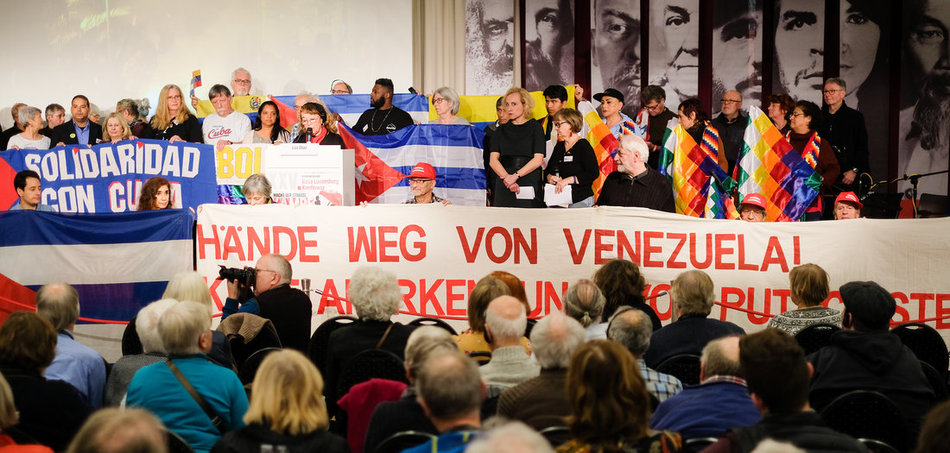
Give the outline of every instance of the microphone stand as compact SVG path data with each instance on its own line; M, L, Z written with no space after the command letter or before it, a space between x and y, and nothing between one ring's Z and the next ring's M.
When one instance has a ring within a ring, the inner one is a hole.
M919 218L918 207L919 207L918 196L918 187L920 178L942 174L950 173L950 170L942 170L938 171L920 174L913 174L909 175L905 174L902 176L890 181L885 180L873 182L866 196L862 197L862 201L868 195L873 194L872 190L879 184L891 184L900 181L909 181L912 185L912 197L911 199L914 211L914 218Z

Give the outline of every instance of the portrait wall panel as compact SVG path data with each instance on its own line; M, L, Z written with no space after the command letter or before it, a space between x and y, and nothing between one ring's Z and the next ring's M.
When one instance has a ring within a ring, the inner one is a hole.
M797 101L806 100L821 105L824 74L825 12L825 0L776 0L775 23L772 94L787 94Z
M641 57L641 29L640 8L641 0L592 0L591 8L591 94L602 92L606 88L617 88L624 96L623 113L634 117L640 105L639 96L640 92L642 64Z
M650 4L650 26L649 59L648 63L650 84L660 86L666 92L666 106L675 112L681 100L697 96L699 79L699 0L652 0Z
M567 85L574 82L574 42L575 18L572 0L525 0L525 45L524 49L525 67L525 88L530 91L542 90L549 85Z
M712 100L713 110L718 110L719 102L726 91L735 90L739 92L743 100L743 109L747 110L750 105L761 105L762 81L762 28L763 0L718 0L714 2L713 15L712 58Z
M513 85L514 51L515 36L514 31L514 14L515 3L510 0L466 0L466 84L465 95L483 95L503 93Z

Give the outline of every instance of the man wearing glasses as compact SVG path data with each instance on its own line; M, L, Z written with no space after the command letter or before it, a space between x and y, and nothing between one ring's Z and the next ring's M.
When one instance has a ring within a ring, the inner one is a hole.
M659 152L663 146L663 141L667 125L671 119L677 117L677 114L669 110L665 105L666 97L666 93L664 89L655 85L648 85L641 93L641 101L648 115L647 144L650 153L648 164L651 168L657 169L659 156Z
M744 132L749 120L747 116L742 114L742 97L739 91L734 90L730 90L725 92L721 101L721 107L720 114L710 122L719 131L721 139L723 143L723 148L729 167L728 171L731 175L739 153L743 146Z
M868 171L868 138L864 118L861 113L845 104L844 99L846 95L846 82L839 78L830 78L825 81L823 92L824 105L822 111L824 117L819 134L822 139L827 140L831 145L839 162L842 172L839 182L849 186L855 182L859 174Z
M434 167L427 163L419 162L413 168L410 174L409 183L412 196L402 204L419 204L440 203L444 205L448 205L452 202L434 195L433 191L436 181L436 173Z
M266 254L258 260L255 267L255 280L253 297L248 298L249 289L243 283L236 280L227 282L228 296L222 310L222 321L232 314L239 313L253 314L272 321L283 347L289 347L305 353L311 330L312 304L308 295L299 289L290 287L292 276L292 269L288 260L279 254Z

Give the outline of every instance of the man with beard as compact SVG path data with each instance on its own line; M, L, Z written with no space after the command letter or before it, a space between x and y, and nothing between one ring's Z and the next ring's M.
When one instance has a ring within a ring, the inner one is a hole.
M352 129L357 132L364 135L384 135L414 124L412 117L405 111L392 105L394 86L392 80L387 78L381 78L376 80L370 96L372 109L365 110Z
M409 176L409 184L412 196L402 204L421 204L440 203L448 206L451 202L436 196L433 192L436 182L436 173L433 166L424 162L419 162L413 168Z
M662 31L664 54L661 60L652 60L665 68L662 78L655 84L666 90L667 104L675 109L680 101L696 96L698 87L699 49L699 0L668 0L650 2L651 9L650 13L654 28Z
M601 75L602 88L616 88L624 94L623 98L633 100L639 99L641 66L640 51L640 34L641 24L639 15L640 7L640 0L594 0L594 28L592 38L592 58ZM624 115L633 116L637 111L637 106L632 103L623 109Z
M513 79L514 54L513 50L514 36L514 8L509 0L474 0L466 2L466 47L467 59L471 64L466 75L466 86L469 94L494 94L504 91L512 85Z
M623 135L620 139L614 159L618 166L617 170L611 173L605 180L597 202L597 206L616 206L641 207L668 212L675 212L675 206L672 187L669 179L650 167L646 163L650 155L645 140L635 135Z
M712 99L722 99L728 89L740 92L742 100L749 105L756 105L761 101L762 81L762 46L761 42L762 18L762 1L736 0L714 1L713 58L713 88Z
M822 111L824 120L819 131L819 136L830 143L839 162L842 173L838 181L848 186L856 182L857 177L860 173L869 171L868 158L868 143L867 132L863 115L856 110L846 105L844 99L847 94L846 82L839 78L830 78L825 81L823 93L824 104Z
M907 50L924 76L917 104L901 112L899 174L923 173L946 170L950 167L948 131L950 120L950 42L946 32L950 27L950 3L933 0L922 0L917 8L910 8L917 14L909 14L909 34L906 39ZM948 180L946 173L920 179L918 189L920 193L947 194ZM901 182L898 190L907 191L913 186L908 182Z
M823 84L824 28L824 0L786 0L779 2L775 35L775 62L778 76L776 80L774 92L785 92L797 100L803 100L818 103Z
M563 85L573 79L573 57L572 46L568 46L573 40L574 24L572 10L572 0L536 0L535 5L529 3L528 8L535 6L536 10L533 14L537 38L525 44L526 79L525 87L533 91L549 85Z

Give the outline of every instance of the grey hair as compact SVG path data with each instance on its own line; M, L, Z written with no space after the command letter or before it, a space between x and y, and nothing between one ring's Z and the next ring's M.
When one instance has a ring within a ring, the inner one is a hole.
M843 89L847 90L847 84L845 80L841 78L837 77L833 77L826 79L824 83L826 85L830 83L831 83L835 84L839 86Z
M207 283L201 275L194 271L186 271L174 275L167 285L162 297L164 299L173 299L181 301L189 300L202 303L211 308L213 303Z
M199 339L211 327L211 311L209 307L198 302L184 301L169 307L163 314L158 323L158 332L167 354L188 354L200 352Z
M737 354L734 360L727 355L723 345L723 340L731 338L737 338L734 336L728 336L709 341L702 350L701 359L705 376L719 375L734 376L742 377L741 367Z
M624 135L620 138L618 146L622 147L626 150L633 153L639 154L641 160L645 162L648 160L650 153L645 141L640 137L630 134L632 135Z
M213 100L215 98L219 96L224 95L228 97L232 96L231 90L226 86L222 84L215 84L209 91L209 99Z
M45 115L48 116L54 114L59 111L61 111L65 112L65 108L61 105L60 104L52 103L47 106L45 110Z
M670 294L674 304L680 310L681 315L688 314L702 314L704 317L709 315L715 300L715 286L709 275L702 271L696 270L692 270L681 273L671 284Z
M594 282L588 279L580 279L575 284L570 286L563 296L564 302L564 310L566 314L580 322L583 327L587 327L596 322L600 322L606 302L606 299Z
M308 91L302 91L295 96L295 100L302 97L306 99L307 99L308 102L321 102L321 100L319 96Z
M259 193L265 196L269 200L271 199L272 187L269 181L264 174L256 173L247 178L242 187L242 194L246 197L254 193Z
M25 125L37 115L42 113L38 108L31 106L22 106L18 111L17 115L17 119L19 123Z
M405 359L404 364L409 373L414 377L418 375L423 365L428 358L444 352L459 352L458 345L447 330L436 326L422 326L415 329L408 338L404 352Z
M439 355L431 358L425 362L417 378L416 382L419 398L428 409L428 414L433 421L444 420L453 420L473 412L477 413L482 401L482 382L477 363L461 352Z
M36 293L36 313L48 320L57 331L65 329L71 325L75 324L78 319L80 310L78 293L74 287L65 283L54 283L42 286Z
M139 100L127 99L123 99L117 102L117 107L116 111L119 112L126 110L133 116L143 118L147 116L150 106L150 104L147 98L144 98Z
M279 274L281 278L281 283L290 283L292 279L292 268L290 262L283 256L279 254L268 254L261 258L267 258L276 267L273 270Z
M457 115L459 111L460 105L460 98L455 90L447 86L444 86L439 88L434 91L433 96L438 93L444 99L452 102L451 115Z
M543 369L567 369L574 351L586 341L586 333L584 327L576 320L559 312L554 312L540 320L532 329L530 337L534 354Z
M164 313L173 306L180 302L173 298L163 298L163 299L153 302L140 309L136 317L135 324L135 329L140 339L144 353L154 352L165 353L163 341L158 331L158 324Z
M350 84L341 79L336 79L331 82L331 86L330 87L332 93L332 91L334 86L338 83L342 83L345 85L346 89L348 92L348 94L353 94L353 90Z
M607 334L607 338L619 343L628 349L633 355L638 357L642 355L649 349L651 337L653 330L652 322L648 315L641 310L628 306L621 306L610 319ZM630 319L631 315L635 319Z
M503 297L514 297L510 296L502 296L489 303L486 313L486 326L490 329L492 337L497 341L506 342L510 342L517 341L523 336L526 329L527 319L526 312L523 304L519 303L519 315L514 319L509 319L503 316L496 310L492 308L492 304Z
M232 71L232 80L235 78L237 73L240 72L244 72L248 74L248 79L252 81L252 77L250 71L243 67L238 67Z
M495 427L483 433L473 442L469 444L465 450L466 453L550 453L554 452L549 442L540 434L519 421L511 421Z
M396 275L375 267L360 267L351 275L350 290L350 301L356 310L358 318L386 322L397 313L402 299L402 293Z

